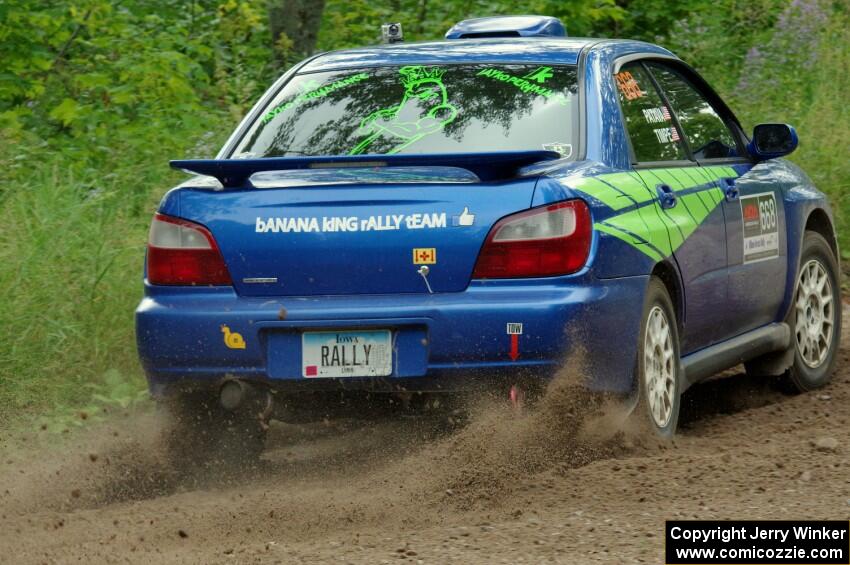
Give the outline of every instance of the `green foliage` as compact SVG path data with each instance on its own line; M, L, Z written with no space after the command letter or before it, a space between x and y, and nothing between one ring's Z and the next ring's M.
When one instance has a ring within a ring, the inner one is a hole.
M128 393L114 384L122 382L137 392L145 388L133 346L133 310L140 297L141 262L150 216L159 197L182 176L168 169L167 159L184 156L211 156L229 131L274 75L262 2L154 0L116 3L100 0L69 3L7 0L0 4L0 160L0 295L0 324L5 338L0 343L0 421L22 413L49 410L58 414L91 402L94 394L124 402Z
M122 156L129 161L115 171L97 177L74 172L61 153L31 169L25 160L10 158L0 159L0 166L14 175L9 179L11 189L1 195L0 208L0 292L0 324L4 328L0 359L0 417L32 408L72 406L89 401L93 387L107 382L116 372L140 391L144 386L133 349L132 311L140 296L140 271L149 214L156 202L154 194L180 177L164 168L133 162L131 154ZM161 150L160 163L169 155Z
M472 17L536 13L550 15L562 18L571 34L580 36L611 29L612 24L623 19L627 12L613 0L597 0L591 3L584 0L506 0L500 1L478 0L445 0L439 1L417 0L374 1L366 0L328 0L319 36L319 48L329 50L373 44L380 40L380 23L402 22L406 40L412 41L438 39L457 21Z
M241 116L282 70L280 64L295 47L285 35L272 46L268 12L270 0L4 0L0 1L0 273L0 328L0 424L25 414L49 413L58 428L79 421L79 406L92 415L106 407L133 405L145 387L133 345L133 310L140 297L141 264L149 218L163 192L182 177L165 164L169 158L212 156ZM695 65L731 104L748 128L761 121L784 121L796 125L802 142L793 157L831 197L836 208L843 248L850 249L850 168L845 149L850 131L850 107L845 102L850 86L850 19L846 2L826 0L719 0L715 2L648 0L327 0L317 46L323 50L377 43L382 22L401 21L409 40L437 39L459 19L494 14L541 13L562 17L571 35L638 38L661 43Z
M746 115L752 123L775 121L783 121L796 125L800 138L800 148L790 157L811 176L815 184L829 195L837 217L839 237L846 259L850 259L850 200L850 164L847 148L850 131L850 107L847 103L847 94L850 88L850 19L834 19L825 30L818 51L817 63L804 73L806 80L792 73L787 88L782 90L777 104L765 94L755 98Z
M850 130L850 108L846 103L846 93L850 91L850 13L846 5L825 0L757 0L736 10L696 14L678 25L678 29L689 29L693 32L670 37L670 42L680 45L679 54L696 65L731 105L748 131L757 123L772 122L790 123L796 127L800 138L800 147L789 157L810 175L817 186L829 195L836 214L839 236L843 249L850 249L850 200L846 194L850 184L850 162L839 148L846 146ZM724 38L723 30L735 30Z
M7 0L3 5L4 17L0 35L0 54L5 62L0 87L0 120L8 137L44 140L52 151L73 151L73 158L66 163L76 170L91 166L95 172L117 152L130 151L138 162L152 158L152 140L159 138L171 144L182 132L210 128L210 105L236 119L273 76L261 2L195 0L189 7L181 0L163 0L114 3L106 0L90 0L72 3L52 2L34 5L28 0Z
M645 28L654 31L636 36L642 39L659 42L693 65L710 80L713 86L727 96L733 95L740 76L745 57L751 46L762 44L770 39L775 21L789 0L754 0L744 3L735 3L727 0L720 5L702 3L690 7L685 13L665 22L661 26Z

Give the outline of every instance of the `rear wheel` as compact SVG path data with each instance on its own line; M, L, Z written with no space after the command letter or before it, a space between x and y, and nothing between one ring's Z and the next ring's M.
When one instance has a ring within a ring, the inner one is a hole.
M787 380L799 391L806 391L821 387L830 381L836 360L841 328L841 303L837 261L827 241L819 233L807 231L804 239L791 322L793 334L792 340L795 351L793 364L786 374Z
M636 412L657 436L668 438L674 434L677 426L680 408L680 372L679 341L675 313L668 291L659 278L652 276L647 287L638 343L637 366L638 401Z

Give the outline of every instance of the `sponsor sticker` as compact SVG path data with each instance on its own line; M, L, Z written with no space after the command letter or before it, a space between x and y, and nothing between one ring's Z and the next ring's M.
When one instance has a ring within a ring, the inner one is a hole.
M550 143L546 143L542 144L543 149L549 151L553 151L560 154L564 158L568 158L572 156L573 149L572 144L568 143L558 142L554 142Z
M497 68L487 68L480 71L477 76L481 76L502 82L511 84L523 92L537 95L556 100L563 106L569 105L570 99L565 96L563 92L558 92L545 86L545 82L554 75L551 67L540 67L523 77L514 76Z
M743 264L772 259L779 257L779 248L778 211L774 192L770 192L741 197L740 202L743 224Z
M413 248L413 263L419 265L429 265L436 264L437 260L436 252L436 248Z
M354 216L290 217L255 217L255 233L326 233L349 232L386 231L433 229L447 228L447 216L445 212L433 213L391 214L364 217Z
M646 94L640 87L637 81L629 71L623 71L615 75L615 78L618 88L626 99L627 100L634 100L642 97Z
M654 129L653 131L657 138L658 143L663 144L673 143L677 142L681 139L677 130L674 126L670 126L672 127L658 128Z
M473 225L475 220L475 214L470 212L468 206L465 206L461 214L457 216L452 216L452 226L458 226L467 227Z
M530 81L535 81L540 84L545 83L547 79L551 78L555 75L552 67L547 66L543 66L538 68L534 71L524 76L523 78Z
M273 119L281 112L303 105L311 100L323 98L332 92L361 82L369 78L368 73L359 73L342 79L325 86L321 86L314 80L309 81L301 87L302 93L295 98L287 102L283 102L263 116L262 123L267 123Z
M670 112L666 106L659 107L642 109L642 112L647 123L653 124L666 122L672 119Z
M232 332L227 325L221 325L221 330L223 334L225 346L230 349L246 349L246 344L242 335L236 332Z

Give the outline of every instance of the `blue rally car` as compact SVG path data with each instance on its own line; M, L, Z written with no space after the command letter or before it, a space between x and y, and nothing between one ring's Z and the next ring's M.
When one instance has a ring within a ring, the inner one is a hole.
M838 250L829 203L800 169L782 158L798 145L794 129L784 124L758 124L749 138L728 106L693 69L664 48L638 41L568 38L559 19L526 16L471 19L455 25L442 41L388 45L319 54L293 67L266 92L213 160L173 160L172 167L198 174L166 194L150 226L143 299L136 313L138 348L154 396L171 398L186 417L181 434L208 454L225 451L256 456L261 452L266 419L274 413L284 419L321 391L363 390L400 396L462 391L484 381L506 385L552 376L570 355L583 355L589 389L635 397L638 413L661 437L674 434L682 392L695 382L743 362L751 372L783 376L800 391L825 385L835 364L840 325ZM273 413L272 397L285 405Z

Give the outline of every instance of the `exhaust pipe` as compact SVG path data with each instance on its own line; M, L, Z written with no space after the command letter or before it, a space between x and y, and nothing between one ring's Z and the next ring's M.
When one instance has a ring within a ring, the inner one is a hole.
M273 406L273 397L267 388L258 386L236 379L229 379L221 385L219 396L221 406L228 412L247 410L255 414L261 419L266 420L271 414Z

